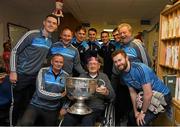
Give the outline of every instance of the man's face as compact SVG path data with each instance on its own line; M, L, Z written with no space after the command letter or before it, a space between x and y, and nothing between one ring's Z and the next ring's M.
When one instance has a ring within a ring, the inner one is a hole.
M44 28L47 32L51 33L55 31L56 30L58 25L57 24L57 20L53 17L47 17L49 18L45 18L47 19L43 21Z
M87 67L90 74L95 74L99 71L100 67L100 63L94 58L96 57L94 57L88 62Z
M86 36L86 34L84 30L81 30L77 32L76 31L75 35L78 42L81 42L85 40Z
M128 28L124 26L125 27L120 28L119 30L119 34L122 42L126 44L127 43L131 40L131 33L128 29Z
M120 42L120 38L121 39L119 34L118 31L116 31L112 33L113 37L116 42Z
M102 33L101 38L102 42L105 44L107 44L109 41L109 35L106 33Z
M64 62L64 58L61 56L54 56L51 61L52 66L54 71L56 72L60 71L63 66Z
M128 66L127 61L128 61L127 58L126 59L123 55L119 54L117 55L114 57L113 56L113 61L116 67L117 68L121 71L124 71L127 67Z
M92 31L89 31L88 33L89 41L94 42L96 39L96 34L97 36L96 32Z
M66 29L65 31L64 29L61 35L61 38L64 45L68 45L71 41L72 37L72 32L70 30Z

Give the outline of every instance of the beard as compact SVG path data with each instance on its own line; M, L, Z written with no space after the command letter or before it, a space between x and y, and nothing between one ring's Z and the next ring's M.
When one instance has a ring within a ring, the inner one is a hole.
M118 68L121 72L122 71L126 70L127 66L128 66L127 61L123 64L118 66Z
M121 37L121 39L122 43L126 44L132 39L129 37Z

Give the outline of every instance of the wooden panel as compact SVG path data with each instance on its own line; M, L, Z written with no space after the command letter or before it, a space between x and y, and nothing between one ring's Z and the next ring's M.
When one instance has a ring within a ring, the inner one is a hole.
M175 108L175 125L180 125L180 110L177 108ZM180 107L180 106L179 105L179 107Z
M180 125L180 100L175 100L174 97L172 102L173 104L173 110L174 108L173 113L174 114L173 119L174 120L173 123L175 125Z

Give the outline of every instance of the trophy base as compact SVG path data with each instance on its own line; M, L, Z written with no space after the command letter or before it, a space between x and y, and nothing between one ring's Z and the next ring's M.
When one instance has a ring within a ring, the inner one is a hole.
M69 113L79 115L86 115L92 113L92 109L85 105L86 104L80 103L76 103L69 108L67 110Z

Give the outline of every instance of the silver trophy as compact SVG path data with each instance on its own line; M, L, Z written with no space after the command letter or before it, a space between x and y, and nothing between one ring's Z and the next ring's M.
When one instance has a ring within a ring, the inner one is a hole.
M95 93L97 85L100 86L105 84L103 80L98 80L90 78L86 78L72 77L67 77L66 82L66 89L68 97L71 98L71 97L75 99L76 100L75 104L74 104L67 110L68 112L73 114L84 115L88 114L92 112L92 109L87 106L86 105L84 101L90 97Z

